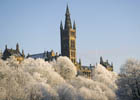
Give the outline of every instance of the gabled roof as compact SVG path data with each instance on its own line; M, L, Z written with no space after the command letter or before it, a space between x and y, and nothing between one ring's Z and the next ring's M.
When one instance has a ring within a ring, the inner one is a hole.
M22 56L22 55L19 51L12 49L7 49L7 52L11 55L18 56Z

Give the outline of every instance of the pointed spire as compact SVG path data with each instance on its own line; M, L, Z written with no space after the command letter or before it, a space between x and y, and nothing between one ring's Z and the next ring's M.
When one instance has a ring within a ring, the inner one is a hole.
M111 67L113 67L113 62L111 62Z
M68 4L67 3L66 14L69 15L70 15L69 10Z
M103 61L102 55L100 58L100 64L101 64L105 63Z
M73 29L77 30L76 29L76 27L75 20L73 24Z
M17 42L16 47L16 49L19 53L19 44Z
M7 49L7 43L5 46L5 49Z
M63 29L63 27L62 20L60 24L60 29L64 30Z
M69 29L72 28L70 15L69 10L69 8L67 4L66 12L65 17L66 15L65 22L65 29Z
M79 59L79 64L81 67L81 59Z
M25 57L24 50L22 50L22 56Z

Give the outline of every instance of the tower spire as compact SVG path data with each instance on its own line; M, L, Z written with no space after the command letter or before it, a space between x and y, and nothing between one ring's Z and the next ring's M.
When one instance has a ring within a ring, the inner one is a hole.
M7 43L5 46L5 49L7 49Z
M16 49L19 53L19 44L17 42L16 47Z
M60 29L63 30L63 26L62 21L61 19L60 25Z
M66 14L71 14L69 12L69 8L67 3Z
M22 50L22 56L25 57L24 50Z
M75 20L73 24L73 29L77 30L76 29L76 27Z
M70 15L69 8L67 4L66 12L65 17L66 15L65 22L65 29L67 29L72 28Z
M113 67L113 62L111 62L111 67Z
M103 64L104 62L102 56L100 58L100 64Z
M81 67L81 59L79 59L79 64Z
M77 64L76 55L76 32L73 28L71 22L69 9L68 4L66 8L65 19L65 23L62 30L62 22L60 25L60 30L61 44L61 54L62 56L66 56L70 58L70 59L73 63L74 64L76 65ZM74 26L75 28L75 25Z

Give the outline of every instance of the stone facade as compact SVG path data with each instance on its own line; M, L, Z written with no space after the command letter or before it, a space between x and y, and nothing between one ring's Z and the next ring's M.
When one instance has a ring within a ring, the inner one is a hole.
M76 64L76 26L74 21L73 26L72 28L70 14L68 6L67 7L65 17L65 25L63 29L63 25L61 20L60 29L61 44L61 52L62 56L66 56L70 58L73 63Z
M103 61L103 59L104 58L100 57L100 64L104 66L104 67L110 71L113 71L113 63L110 64L108 61L109 60Z
M78 61L80 62L77 62L76 57L76 25L74 20L73 27L72 27L70 15L69 9L67 4L67 6L65 16L65 23L64 28L61 20L60 29L61 45L61 52L62 56L66 56L70 58L71 60L75 65L77 69L78 73L78 75L87 76L85 77L91 78L91 74L93 69L94 69L95 66L85 66L81 65L81 60ZM113 64L109 64L108 61L104 62L101 56L100 63L102 65L110 71L113 71Z
M92 68L89 66L83 66L81 65L81 61L80 59L78 63L76 57L76 25L74 20L73 25L72 27L70 15L69 9L67 4L67 6L65 16L65 23L64 28L61 20L60 29L61 45L61 54L62 56L66 56L70 58L70 59L75 65L77 69L78 74L76 75L81 75L86 77L91 78L91 74L93 66Z
M12 49L11 47L11 49L7 48L7 44L5 47L5 49L3 53L2 59L5 60L11 56L15 56L16 57L18 61L22 61L24 58L25 56L24 53L23 49L21 54L19 47L19 44L17 42L16 49Z
M74 20L73 25L71 23L70 13L69 11L68 4L67 6L65 16L65 24L63 27L62 20L60 24L60 29L61 51L61 55L57 53L55 53L52 49L49 53L49 51L44 51L44 53L32 54L33 55L28 54L27 58L31 58L29 57L36 59L40 58L45 60L46 61L50 61L57 60L57 57L62 56L66 56L73 62L77 69L78 74L76 75L81 75L87 77L87 78L91 78L92 76L91 77L92 69L93 71L95 66L84 66L81 64L81 60L80 59L78 63L76 57L76 25ZM14 49L8 49L6 44L5 49L3 53L2 59L6 60L8 58L11 56L15 56L18 60L20 60L24 59L25 55L24 56L24 51L21 52L23 53L20 53L19 46L17 43L15 51ZM111 64L110 65L107 59L107 61L103 61L103 59L104 58L100 57L100 64L104 66L106 68L111 71L113 71L113 63Z

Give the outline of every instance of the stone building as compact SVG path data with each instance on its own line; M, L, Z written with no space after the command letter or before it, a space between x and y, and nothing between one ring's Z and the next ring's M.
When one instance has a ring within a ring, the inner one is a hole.
M64 28L61 20L60 29L61 44L61 52L62 56L66 56L70 58L73 63L76 64L76 25L74 21L73 26L73 28L71 22L70 14L69 10L68 5L67 5L65 17L65 24Z
M15 56L16 57L18 61L22 61L24 58L25 56L24 53L23 49L21 54L19 47L19 44L17 42L16 47L16 49L12 49L11 47L11 49L7 48L7 46L6 44L5 49L3 53L2 59L5 60L11 56Z
M81 75L85 76L89 78L91 77L92 70L93 70L95 66L85 66L81 65L81 61L80 59L78 63L76 57L76 25L74 20L73 25L73 27L71 21L69 9L67 4L67 6L65 16L65 23L64 27L61 20L60 29L61 45L61 52L62 56L66 56L70 58L73 63L74 63L77 68L78 74ZM100 63L101 64L110 71L113 71L113 64L109 64L108 61L108 59L105 63L102 58L101 56Z
M110 64L108 61L109 60L103 61L102 55L100 58L100 64L104 66L104 67L110 71L113 71L113 63Z
M30 55L27 56L28 59L30 57L35 59L40 58L44 59L46 61L50 61L57 60L57 57L62 56L67 56L73 63L76 66L78 74L76 75L81 75L87 77L87 78L91 78L91 74L93 69L94 69L95 66L89 65L91 66L85 66L81 64L81 60L80 59L78 63L77 61L76 54L76 24L74 20L73 25L72 24L70 16L69 8L67 4L65 16L65 22L64 27L62 22L61 20L60 27L60 37L61 51L61 55L58 55L58 53L54 53L54 51L53 50L49 52L49 51L42 53ZM104 62L101 57L100 61L100 65L101 64L104 66L109 70L113 71L113 65L111 65L107 62Z
M93 66L92 67L90 66L83 66L81 65L81 61L80 59L78 63L76 57L76 25L74 20L73 25L73 27L71 21L69 9L67 4L67 6L65 16L65 23L64 27L61 20L60 26L60 30L61 44L61 54L62 56L66 56L70 58L70 59L75 65L77 69L78 73L78 75L80 75L90 78L91 76L91 74Z
M44 53L32 54L33 55L28 54L27 58L31 58L36 59L40 58L46 60L44 61L49 61L58 60L56 59L60 56L57 52L55 53L52 49L49 53L49 51L44 51Z

